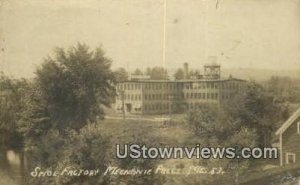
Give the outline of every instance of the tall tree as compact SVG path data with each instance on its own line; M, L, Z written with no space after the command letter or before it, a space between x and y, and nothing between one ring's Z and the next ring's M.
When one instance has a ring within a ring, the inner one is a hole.
M146 75L149 75L151 79L156 80L165 80L169 79L168 72L167 70L161 67L153 67L155 68L150 69L152 68L147 68L146 73Z
M246 127L252 129L256 129L258 136L256 140L262 146L266 146L270 145L272 132L276 131L276 123L286 119L286 111L287 107L281 105L276 103L275 98L264 90L262 86L254 82L250 82L247 87L245 93L234 97L229 101L225 103L226 105L225 107L227 112L242 123Z
M36 74L37 75L34 81L35 88L33 89L31 98L34 105L31 110L36 112L31 115L40 116L35 120L43 122L45 126L62 130L68 128L75 129L79 129L85 125L88 120L95 121L97 117L104 117L103 106L109 106L115 93L114 85L115 81L114 73L110 70L111 61L105 57L103 52L100 47L94 51L90 51L86 45L82 44L77 44L77 46L71 48L67 51L61 48L56 48L54 57L48 57L37 71ZM33 122L28 124L34 124Z
M136 75L143 75L143 72L138 68L131 74Z
M198 137L201 145L208 147L233 147L236 149L235 154L238 155L241 148L246 147L253 147L257 146L256 139L255 141L256 135L255 130L246 128L239 120L237 120L221 108L214 106L210 105L206 105L198 109L189 112L187 118L189 123L194 131ZM245 169L249 168L249 159L226 158L214 159L211 158L207 160L201 160L200 163L208 168L218 167L222 167L226 174L218 178L214 177L210 179L210 184L239 184L240 178L240 174Z
M299 81L300 80L293 80L289 77L279 76L273 76L266 82L265 87L266 85L266 90L270 93L275 97L277 101L282 102L287 101L291 101L296 102L294 101L299 101L299 91L297 88Z
M103 106L110 106L112 99L115 94L114 84L115 80L114 74L111 70L111 61L103 55L103 51L99 48L93 51L83 44L77 44L77 46L72 47L68 50L57 48L53 57L48 57L37 71L32 87L27 94L26 99L26 109L22 112L22 116L20 129L25 137L25 147L27 156L28 166L31 169L37 166L59 170L63 168L62 163L74 168L83 169L94 169L100 167L102 171L104 169L107 141L96 128L97 123L99 119L104 117ZM70 177L40 178L33 178L29 176L28 184L101 184L101 178Z
M174 76L176 80L180 80L184 79L184 70L180 68L178 69L177 70L174 75Z
M20 171L23 176L24 168L24 149L23 151L24 143L24 138L21 131L19 130L21 117L21 113L27 106L24 98L30 85L29 82L24 79L20 80L12 79L2 74L0 76L0 138L0 167L4 168L9 169L9 165L8 163L6 154L7 150L13 150L20 154Z
M114 71L115 77L117 82L120 82L128 80L128 76L129 76L127 71L123 68L118 68L118 69Z

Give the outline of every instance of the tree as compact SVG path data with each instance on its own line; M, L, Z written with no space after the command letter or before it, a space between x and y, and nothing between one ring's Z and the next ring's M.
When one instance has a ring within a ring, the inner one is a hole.
M174 75L174 76L176 80L180 80L184 79L184 73L183 69L180 68L178 69L177 70Z
M225 109L228 113L228 114L232 115L234 119L239 120L245 127L256 130L258 135L257 139L257 143L261 146L269 146L271 141L271 135L276 129L276 123L286 119L286 115L287 107L281 105L276 103L275 99L272 95L267 93L262 86L254 82L250 82L247 87L245 93L234 97L229 101L225 103Z
M0 138L0 161L1 167L4 167L5 169L9 169L9 165L7 160L6 155L7 150L13 150L20 154L20 169L21 175L23 175L24 169L24 153L23 149L24 145L24 138L22 134L19 130L21 115L20 113L25 109L26 105L24 98L30 85L29 82L24 79L18 80L10 78L1 73L0 78Z
M93 122L98 118L104 118L103 106L109 106L115 94L114 84L115 80L114 73L110 70L111 61L105 57L102 50L98 48L94 51L89 51L89 48L83 44L77 44L77 46L70 48L67 52L61 48L56 48L54 58L48 57L37 71L36 74L37 75L34 82L35 88L32 92L32 96L30 97L35 104L35 108L39 107L42 112L33 114L43 117L39 117L44 124L62 131L66 128L79 129L84 126L88 120Z
M272 76L265 84L267 92L271 93L276 99L276 101L282 102L287 101L291 101L295 102L299 101L299 90L297 89L297 85L299 82L299 80L293 80L289 77L276 76Z
M167 70L161 67L153 67L155 68L150 69L152 68L147 68L146 73L146 75L149 75L151 79L156 80L167 80L169 78Z
M239 154L240 149L244 147L253 147L257 146L255 138L256 138L255 130L246 128L239 120L235 120L230 114L227 114L225 110L216 106L209 105L205 105L198 109L189 112L187 117L188 121L195 133L199 139L200 145L208 147L234 147L236 150L236 154ZM224 158L220 159L213 159L212 158L205 160L200 160L200 163L208 168L218 167L222 167L226 174L222 176L214 177L210 178L210 184L232 184L234 183L239 185L240 173L248 169L250 164L251 160L247 159L240 159L236 158L228 159Z
M99 48L91 52L86 45L80 44L71 48L67 51L61 48L56 48L54 57L48 57L44 62L37 70L35 78L32 85L25 97L26 107L22 112L22 117L19 131L24 134L25 142L25 148L27 156L28 168L31 169L37 166L59 170L63 167L68 166L76 168L92 169L97 168L104 169L106 151L108 141L97 128L96 124L104 117L103 106L110 106L115 93L114 85L115 81L114 73L110 70L111 61L103 55L103 51ZM103 179L96 177L94 178L76 177L36 178L28 177L27 184L101 184Z
M43 184L64 185L73 184L71 185L92 184L109 184L105 178L102 175L106 167L107 157L109 145L109 140L102 135L96 124L90 124L81 128L79 132L72 130L66 130L67 134L63 137L59 135L56 131L52 129L37 142L31 148L28 152L28 161L30 161L30 170L40 166L43 169L50 169L61 172L67 167L70 169L99 169L99 175L95 176L72 176L60 175L56 177L42 178L38 178L30 176L27 179L26 184Z
M143 75L143 72L141 70L137 68L132 74L135 75Z
M120 82L128 80L128 72L123 68L118 68L115 72L114 70L114 74L117 82Z
M201 72L198 70L192 70L190 71L188 76L192 78L199 78L201 76Z

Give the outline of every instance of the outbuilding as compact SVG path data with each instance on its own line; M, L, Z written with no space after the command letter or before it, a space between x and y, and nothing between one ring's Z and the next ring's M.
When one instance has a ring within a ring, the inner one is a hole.
M299 163L300 165L300 107L296 112L294 112L290 118L277 130L276 135L279 136L279 140L280 160L280 164L281 166L293 163Z

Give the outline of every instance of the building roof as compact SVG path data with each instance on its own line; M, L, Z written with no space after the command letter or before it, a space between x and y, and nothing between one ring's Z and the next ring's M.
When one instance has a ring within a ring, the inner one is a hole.
M156 82L169 82L173 83L180 82L215 82L232 81L241 81L245 82L246 80L239 79L235 78L229 78L225 79L192 79L176 80L153 80L149 79L151 80L139 79L134 79L121 82L119 83L132 82L149 82L147 83Z
M276 131L276 135L278 135L284 133L286 129L288 129L293 123L300 115L300 107L297 111L292 114L292 116L290 116L288 120Z

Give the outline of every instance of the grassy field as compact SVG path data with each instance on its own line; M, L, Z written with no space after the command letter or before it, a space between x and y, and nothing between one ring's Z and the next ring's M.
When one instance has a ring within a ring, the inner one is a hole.
M160 145L167 146L174 146L183 147L189 145L194 145L198 143L198 142L194 134L185 121L185 115L172 115L170 123L164 124L163 122L155 121L157 122L150 121L146 121L138 118L125 120L109 119L99 121L98 128L100 132L104 135L109 138L110 142L109 148L111 155L111 162L116 158L116 144L123 144L136 143L145 144L148 146L156 146ZM194 159L168 159L160 160L158 165L162 165L167 168L171 168L176 169L180 168L186 171L192 166L199 166L199 159L192 158ZM164 177L167 184L181 185L182 184L197 184L201 178L206 178L202 175L165 175ZM158 117L166 117L166 115L152 116L151 115L146 118L154 119Z
M109 144L107 149L109 161L112 162L108 165L118 165L116 162L116 144L132 144L130 143L144 144L148 146L172 146L176 147L193 146L200 142L194 134L194 133L185 120L185 115L181 114L171 115L171 119L169 122L165 123L156 118L165 118L170 115L150 115L146 116L132 115L128 115L124 121L121 114L109 114L109 118L103 120L99 120L96 125L91 125L89 129L97 129L101 134L103 136L109 140ZM198 184L206 180L207 176L196 174L192 175L164 175L164 181L168 184L178 185L185 184ZM167 168L180 169L187 171L192 166L199 166L199 159L192 158L194 159L166 159L158 161L157 165L162 165ZM18 184L16 180L8 175L3 173L0 170L0 184L14 185ZM255 171L260 171L266 161L263 161ZM258 178L261 177L254 172L253 175L246 175L246 176Z
M164 145L180 146L184 146L187 142L196 144L191 138L193 138L193 134L184 120L182 115L181 118L176 118L176 123L172 122L165 124L163 122L155 121L150 121L137 118L135 119L124 119L126 120L118 119L107 119L99 121L98 126L99 131L103 134L110 139L111 145L114 150L116 144L120 144L141 142L151 146Z
M156 122L144 120L145 116L132 115L134 116L127 116L134 119L111 119L101 120L98 127L99 131L105 135L110 139L111 146L110 150L112 159L116 157L116 144L127 144L140 142L149 146L156 146L160 145L167 146L188 146L194 145L200 142L194 134L192 130L186 122L185 119L185 115L172 115L171 122L165 124L161 122L157 121ZM187 176L183 175L166 175L165 180L170 184L196 184L206 178L202 175L191 175ZM158 163L171 168L187 168L190 166L199 166L199 159L166 159L161 161ZM254 171L259 171L263 170L264 166L270 162L262 160L258 160ZM152 119L154 120L159 117L166 117L169 115L148 115L146 119ZM244 174L243 177L257 176L255 173L251 176L250 174ZM118 115L114 115L114 117L118 117Z

